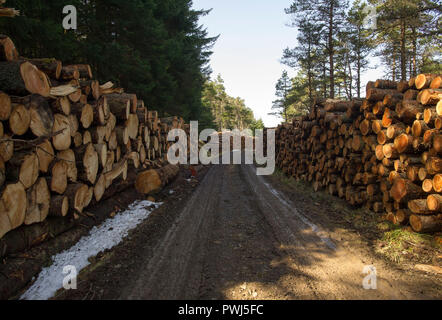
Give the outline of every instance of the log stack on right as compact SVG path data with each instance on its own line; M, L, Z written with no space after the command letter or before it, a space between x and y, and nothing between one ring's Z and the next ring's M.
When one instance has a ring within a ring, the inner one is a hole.
M317 100L312 107L309 115L293 119L292 123L284 123L277 128L276 137L276 158L278 167L286 174L302 180L312 182L315 190L325 188L331 194L344 198L352 205L363 206L384 214L385 218L396 224L408 224L417 232L437 232L442 230L442 136L440 132L442 125L442 99L441 79L439 75L421 74L409 81L396 82L387 80L378 80L367 84L367 95L365 100L355 99L351 101L329 100Z

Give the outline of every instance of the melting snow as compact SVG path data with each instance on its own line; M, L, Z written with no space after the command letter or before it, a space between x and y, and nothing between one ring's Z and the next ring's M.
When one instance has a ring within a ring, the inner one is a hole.
M50 267L44 268L40 273L37 279L33 284L21 297L21 299L30 300L46 300L54 296L57 291L63 286L63 279L68 275L63 273L64 266L74 266L78 272L90 264L88 259L95 256L99 253L111 248L117 245L127 236L129 231L133 229L150 215L153 210L159 207L163 203L155 203L148 201L137 201L129 206L128 210L118 214L114 218L105 220L102 225L92 228L88 236L81 238L78 243L69 249L58 254L52 257L53 263Z

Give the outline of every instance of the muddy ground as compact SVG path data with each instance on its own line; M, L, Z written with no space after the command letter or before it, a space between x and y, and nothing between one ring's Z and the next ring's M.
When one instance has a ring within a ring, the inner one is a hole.
M312 193L310 187L289 181L277 174L270 177L257 177L252 166L217 165L201 171L196 179L188 181L189 173L181 173L179 178L162 192L158 199L165 202L120 245L96 257L91 265L80 273L78 290L60 291L55 299L440 299L442 295L442 282L440 273L419 271L414 268L415 263L430 263L437 266L441 253L440 248L429 240L425 242L409 241L413 247L398 258L392 244L405 235L401 234L396 239L384 237L389 229L382 230L382 222L374 215L360 209L354 210L340 200L321 193ZM377 273L377 290L365 290L362 285L363 268L368 265L375 265Z

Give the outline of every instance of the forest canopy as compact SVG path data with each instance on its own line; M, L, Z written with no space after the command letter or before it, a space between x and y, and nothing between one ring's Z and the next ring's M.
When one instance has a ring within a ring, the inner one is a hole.
M276 93L278 100L274 102L272 114L282 117L286 121L299 114L305 112L316 98L340 98L349 99L362 97L364 84L361 79L364 72L371 68L380 67L373 65L373 56L378 56L386 72L384 78L395 81L406 80L420 73L440 73L442 69L441 60L441 20L442 6L439 0L320 0L314 1L292 0L290 6L285 11L292 21L291 27L297 29L298 46L284 50L281 62L296 71L295 79L286 79L287 74L283 74L276 86ZM290 83L289 87L284 87L283 83Z
M136 93L151 110L158 110L162 116L177 115L183 116L186 121L199 119L204 111L201 99L204 84L210 73L208 64L215 38L208 37L207 32L198 22L200 17L210 12L192 9L192 1L186 0L36 0L29 1L17 0L9 0L7 5L20 10L21 15L13 19L0 19L0 31L13 39L22 56L29 58L53 57L62 60L64 64L87 63L92 66L95 77L102 82L111 81L131 92ZM62 26L63 15L62 10L65 5L75 5L78 13L78 29L65 31Z

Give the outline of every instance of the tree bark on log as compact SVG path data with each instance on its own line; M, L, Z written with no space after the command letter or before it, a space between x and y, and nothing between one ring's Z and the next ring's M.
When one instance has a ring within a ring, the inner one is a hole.
M56 217L64 217L68 214L69 208L69 199L67 196L63 195L58 195L56 196L52 196L50 205L49 216Z
M39 173L39 163L38 158L35 152L16 152L13 158L8 162L6 166L7 170L6 171L7 179L12 182L21 182L26 190L29 188L37 181Z
M431 216L413 215L410 218L410 224L414 231L424 233L439 232L442 228L442 215Z
M89 188L86 184L76 183L74 184L69 184L66 190L65 195L69 200L69 207L79 213L82 213L84 208L87 206L89 199L88 201L89 195Z
M159 169L149 170L139 173L136 180L135 185L137 192L145 194L150 194L158 192L166 185L176 177L179 171L179 166L173 165L168 165L164 167Z
M78 179L84 182L92 183L92 186L95 182L98 174L99 162L98 155L92 143L87 144L89 145L84 145L76 149L75 153L78 171Z
M47 76L31 63L24 61L13 61L9 62L0 62L0 87L6 93L15 95L24 96L30 93L33 94L38 94L45 97L48 97L50 93L50 85Z
M44 58L42 59L24 59L27 61L36 66L37 68L45 73L51 78L58 80L61 74L62 69L62 65L61 61L51 58Z
M29 225L41 222L45 220L48 215L51 201L51 197L47 182L45 178L39 178L37 182L29 189L27 191L27 207L25 219L24 224Z
M43 97L36 94L23 97L11 97L13 102L25 105L28 110L29 110L31 119L30 124L30 128L33 134L38 137L51 135L54 124L54 116L47 100Z

